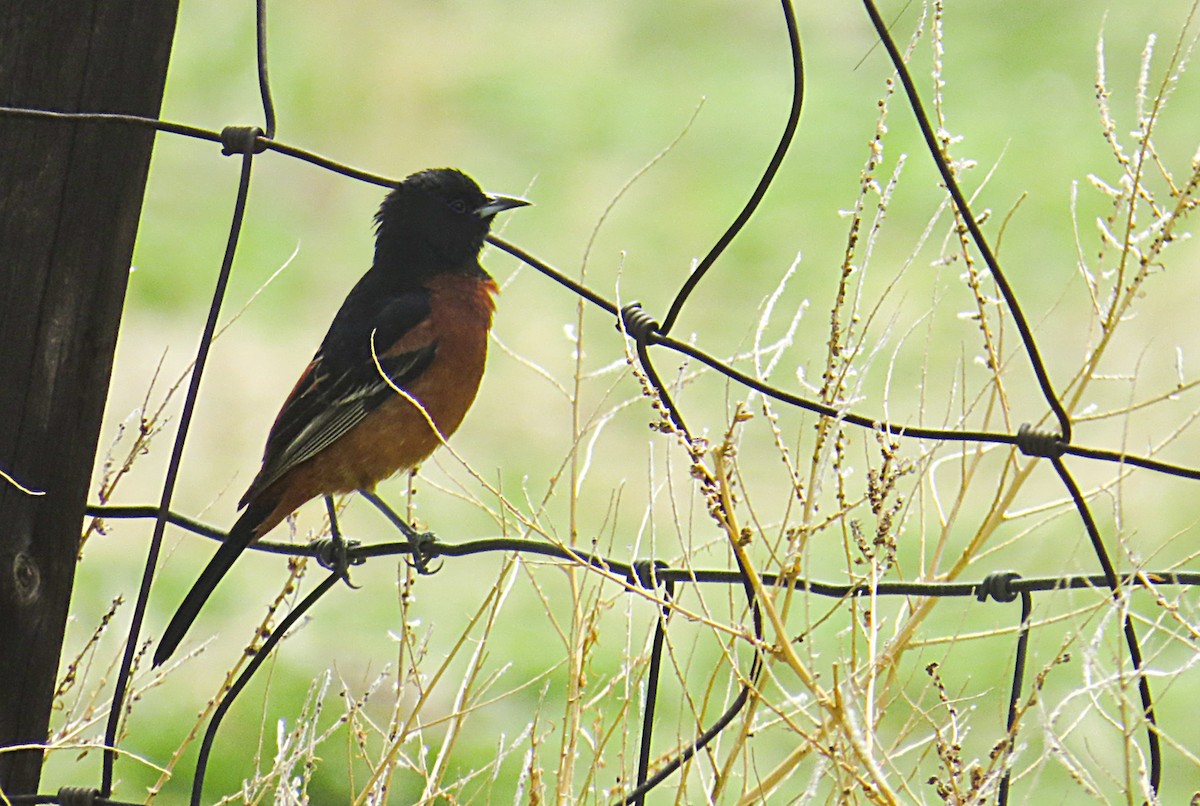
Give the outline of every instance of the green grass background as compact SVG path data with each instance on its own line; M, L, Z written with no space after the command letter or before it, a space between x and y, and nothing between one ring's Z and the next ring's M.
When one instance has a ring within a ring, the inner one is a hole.
M359 1L344 4L271 4L269 20L270 67L281 140L395 178L429 166L458 165L493 191L527 195L537 205L504 218L503 235L563 270L577 272L600 215L627 179L678 135L703 100L703 107L683 140L624 196L595 237L586 281L604 295L640 300L660 316L690 269L742 206L773 149L788 110L789 60L779 8L767 1L406 3ZM1027 193L1006 230L1000 256L1044 346L1052 378L1067 379L1094 338L1078 273L1070 206L1072 182L1080 182L1079 219L1088 250L1105 201L1086 186L1086 175L1116 176L1095 106L1096 41L1103 30L1120 136L1131 127L1139 57L1149 33L1160 36L1159 70L1187 13L1187 2L990 3L953 0L946 11L945 102L955 153L980 163L964 180L969 193L1000 162L977 203L998 221ZM256 157L249 208L225 311L234 312L294 253L289 266L216 345L204 383L174 507L218 525L231 523L237 498L253 475L273 413L316 347L338 303L371 260L371 219L384 191L279 156ZM723 356L748 346L760 304L799 253L804 256L785 300L813 305L775 380L794 389L798 366L815 380L825 348L827 311L848 228L838 211L852 206L889 65L858 4L826 2L797 9L807 68L806 104L795 145L761 209L687 306L676 332ZM156 144L101 447L143 400L156 364L163 362L155 397L187 368L205 315L232 208L239 164L209 144L161 134ZM330 667L358 692L397 654L386 632L400 630L393 564L383 561L354 571L361 590L336 589L270 667L270 697L263 703L263 679L246 693L220 734L206 792L232 792L250 772L261 724L268 759L277 719L293 719L310 680ZM571 415L562 397L523 365L496 349L478 402L452 444L472 465L507 491L541 490L566 451ZM246 557L200 618L192 641L220 631L223 638L136 704L122 747L154 764L166 760L284 579L281 560ZM261 121L254 70L252 3L184 1L181 10L162 117L213 128ZM980 346L974 327L955 316L970 305L964 287L933 297L961 268L935 269L917 260L893 296L895 368L886 414L899 423L917 420L923 391L936 419ZM583 498L581 543L600 536L617 557L648 556L657 539L673 553L679 542L638 532L647 478L648 407L641 403L623 413L598 451ZM576 301L568 292L493 249L484 262L505 285L494 330L503 343L564 381L571 377ZM1138 369L1150 390L1170 379L1175 345L1195 338L1184 306L1196 299L1196 250L1186 244L1111 358L1114 376ZM942 197L908 109L896 100L889 117L884 176L905 152L907 166L876 255L872 290L890 282ZM151 526L116 522L84 550L66 654L78 649L114 595L134 596ZM1143 535L1164 566L1188 555L1195 486L1156 478L1128 508L1099 512L1102 528ZM453 561L418 585L415 607L437 657L494 580L498 557ZM553 669L563 654L537 599L523 590L490 640L494 667L510 662L508 686ZM478 767L528 722L542 695L547 725L561 715L562 669L538 685L483 712L455 756L454 769ZM1027 573L1095 569L1081 528L1068 516L993 559ZM151 603L148 631L155 636L211 548L202 539L170 531ZM449 542L496 534L496 526L469 504L420 482L417 515ZM1158 150L1183 173L1196 145L1200 84L1185 76L1157 133ZM1012 642L1001 640L995 664L947 663L944 675L981 701L987 720L1001 720ZM713 379L682 400L692 426L715 437L725 429L728 402L745 396ZM173 427L120 486L115 502L156 502ZM630 604L636 637L624 648L624 611L614 612L594 674L612 673L626 649L636 654L652 610ZM344 737L328 745L311 791L314 804L345 801L347 750ZM1200 747L1196 726L1169 716L1190 710L1196 681L1161 682L1164 721L1186 747ZM606 316L585 315L587 366L598 368L622 357L621 343ZM947 634L1014 622L1016 614L953 604L941 624ZM465 791L472 802L510 801L520 769L519 752L489 781ZM1012 370L1014 418L1034 420L1045 411L1027 370ZM157 775L142 762L122 760L117 795L134 800ZM355 502L346 529L369 540L388 537L381 520ZM918 6L888 2L883 9L903 45L919 14ZM76 778L98 760L53 755L45 779ZM194 746L158 803L185 803ZM1133 422L1131 446L1140 447L1183 414ZM1171 753L1167 781L1183 794L1197 769ZM921 92L930 97L928 31L912 64ZM883 373L878 368L861 412L883 416ZM786 489L764 469L758 499L768 512ZM1081 442L1116 445L1122 430L1080 427ZM1050 768L1052 802L1086 802ZM470 480L445 457L426 471L434 481ZM1130 398L1130 384L1095 392L1100 409ZM1096 758L1119 757L1121 737L1094 737ZM835 578L845 570L838 549L812 569ZM904 339L913 315L937 314L929 330ZM542 575L551 601L568 593L559 576ZM560 495L551 521L565 540L569 527ZM1061 498L1047 470L1036 502ZM811 420L785 413L785 429L811 431ZM1167 457L1195 463L1186 437ZM315 503L299 518L300 533L318 523ZM1048 791L1028 780L1014 787L1021 798ZM719 538L696 512L698 541ZM699 668L715 650L696 638ZM1048 628L1042 637L1051 655L1061 637ZM629 502L610 518L614 488ZM610 786L619 770L605 769L596 780ZM655 743L665 748L677 735L666 728ZM661 367L670 374L680 361L664 354ZM391 482L383 493L399 498L403 482ZM709 566L726 562L718 542ZM660 437L654 451L678 450ZM1105 477L1083 464L1084 479Z

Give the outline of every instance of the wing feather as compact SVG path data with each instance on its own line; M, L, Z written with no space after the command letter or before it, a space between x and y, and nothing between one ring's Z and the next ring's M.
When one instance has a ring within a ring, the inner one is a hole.
M369 272L350 294L313 359L284 404L268 436L262 468L241 501L243 506L295 467L320 453L356 426L390 396L396 394L392 384L405 389L430 366L436 354L437 341L420 339L418 328L429 316L429 293L423 288L397 295L380 294L367 283Z

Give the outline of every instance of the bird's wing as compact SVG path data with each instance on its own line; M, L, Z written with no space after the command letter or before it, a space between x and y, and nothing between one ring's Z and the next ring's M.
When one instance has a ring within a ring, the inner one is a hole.
M428 321L430 305L428 292L420 288L383 301L349 298L331 326L329 335L283 405L267 439L262 469L241 501L243 506L290 470L322 451L349 431L395 392L392 385L405 389L430 366L438 345L424 324Z

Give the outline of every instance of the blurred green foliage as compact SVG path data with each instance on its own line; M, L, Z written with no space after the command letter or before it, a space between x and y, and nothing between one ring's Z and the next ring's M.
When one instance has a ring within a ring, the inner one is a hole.
M493 191L525 194L537 204L504 220L504 236L568 272L577 272L600 215L628 179L681 132L699 104L701 110L680 143L625 194L595 237L586 282L609 297L640 300L660 315L698 258L739 210L773 149L788 110L789 60L779 9L772 3L723 0L587 2L407 3L358 0L340 4L270 4L268 51L281 140L395 178L429 166L458 165ZM999 254L1032 320L1059 350L1050 350L1051 374L1063 379L1079 361L1084 337L1062 309L1082 308L1070 205L1072 182L1114 174L1095 108L1096 41L1104 32L1115 115L1130 129L1140 51L1155 31L1165 54L1186 14L1187 3L994 3L960 0L946 9L945 114L956 154L979 163L963 180L971 193L999 163L977 200L990 236L1012 209ZM371 217L384 191L269 153L256 158L250 204L226 310L233 313L294 253L290 265L219 342L206 380L176 507L224 525L254 468L271 415L318 342L335 308L371 259ZM858 5L825 3L798 8L806 65L806 100L798 138L763 207L688 305L675 335L696 332L706 349L723 356L747 347L762 301L800 252L791 302L814 301L781 385L792 385L798 365L815 382L827 336L826 311L846 244L845 210L853 204L889 65ZM238 166L210 144L159 135L130 286L107 435L144 399L150 371L167 351L156 395L187 366L206 310L232 209ZM314 676L332 665L356 695L397 655L384 630L399 631L394 565L355 570L363 591L336 590L269 669L271 698L262 705L263 680L245 694L218 741L206 792L232 792L248 773L255 745L270 759L275 719L290 719ZM541 488L561 457L569 407L526 368L496 351L478 404L453 445L510 495ZM254 70L253 3L183 2L162 117L213 128L261 120ZM458 748L452 770L487 764L503 734L511 741L541 702L546 727L561 716L562 654L536 598L526 594L501 623L491 645L509 687L550 671L542 682L490 709ZM571 376L576 299L544 278L492 250L484 260L506 287L495 326L499 340L564 382ZM905 152L908 158L870 283L889 283L943 197L907 107L894 99L881 179ZM233 639L220 642L136 706L124 747L158 764L168 756L238 650ZM71 638L79 647L115 590L133 591L148 527L122 524L86 549ZM928 395L944 397L979 346L952 311L970 306L959 295L932 330L942 338L915 337L900 350L895 419L911 422L910 400L923 367L936 367ZM499 558L474 558L419 582L415 606L440 651L494 579ZM251 557L222 589L196 631L247 634L283 577L278 558ZM614 488L644 486L647 471L613 456L594 470L583 535L626 556L635 539L607 521ZM149 630L157 630L209 549L196 539L174 533L156 585ZM418 515L449 541L496 533L496 526L477 510L427 484L420 487ZM1182 164L1194 149L1200 82L1180 85L1156 140L1163 157ZM341 740L325 749L311 802L344 803L350 751ZM120 502L154 501L169 436L161 438L118 494ZM942 303L925 290L935 276L925 256L896 291L896 311L923 312ZM690 397L696 426L718 436L729 392L714 379ZM606 365L623 355L608 318L587 312L589 367ZM626 639L620 612L592 675L611 675L642 638ZM474 801L510 800L521 768L518 751L491 783L476 784ZM894 2L883 10L903 46L920 14L920 5ZM132 797L157 776L137 762L121 761L119 796ZM974 692L1004 689L1009 654L968 682ZM634 405L617 444L646 442L647 407ZM926 30L914 56L913 73L929 99L931 57ZM381 522L357 503L346 517L350 533L376 533ZM1057 559L1091 567L1074 524L1060 527L1071 548ZM1015 383L1027 419L1044 410L1023 374ZM1081 189L1078 220L1090 223L1106 202ZM719 662L714 639L693 649L696 669ZM184 775L177 775L159 804L185 803ZM630 620L648 630L653 610L639 601ZM636 528L642 504L632 503L615 522ZM544 584L549 601L569 593L556 577ZM834 574L843 558L835 552L816 567ZM420 790L394 791L392 803L409 802ZM610 786L619 770L603 770L597 785ZM663 714L681 707L672 691ZM680 738L665 730L656 748ZM994 627L1012 619L988 613Z

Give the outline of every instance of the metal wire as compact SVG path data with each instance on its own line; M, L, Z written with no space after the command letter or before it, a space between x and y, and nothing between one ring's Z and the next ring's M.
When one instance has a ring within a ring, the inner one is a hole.
M939 143L903 57L873 1L863 0L866 11L895 68L926 144L927 150L936 165L944 183L975 244L988 267L1003 297L1017 327L1026 353L1047 402L1058 420L1063 439L1069 443L1071 435L1071 420L1054 389L1036 343L1017 298L989 244L982 232Z
M613 316L634 343L639 364L673 427L690 439L686 421L656 369L649 348L662 347L699 361L732 381L786 404L855 426L906 438L1013 445L1028 456L1048 458L1073 500L1103 571L1099 576L1020 578L1009 574L976 582L882 582L870 587L764 574L762 583L828 597L879 595L1021 598L1022 610L1008 712L1008 754L1012 751L1025 667L1033 592L1106 587L1117 601L1123 589L1148 585L1200 585L1200 574L1170 573L1122 576L1116 571L1085 500L1063 460L1064 455L1109 462L1190 479L1200 479L1200 470L1109 450L1071 445L1071 420L1058 397L1023 312L942 151L902 57L872 0L864 0L867 13L893 63L927 146L957 210L1005 299L1046 402L1058 420L1059 434L1037 433L1026 425L1016 434L916 427L893 424L812 400L761 381L696 347L668 336L689 296L753 214L769 189L797 130L804 97L804 74L798 29L790 2L783 6L792 56L793 90L787 124L770 162L742 211L680 288L661 327L634 305L619 311L617 305L517 246L493 236L488 241ZM163 490L158 506L88 508L89 516L112 518L154 518L156 523L109 716L99 803L109 803L119 721L147 599L167 522L214 539L224 533L170 510L184 443L240 233L254 153L269 150L363 182L391 188L397 181L276 141L276 119L267 70L265 1L257 0L258 75L266 129L217 132L187 125L127 115L58 112L0 107L0 115L56 122L66 121L147 128L225 145L228 152L244 155L230 234L201 340ZM645 587L641 569L651 567L651 583L665 586L652 646L635 788L625 795L625 803L637 803L719 734L743 708L764 666L757 649L738 695L718 720L651 776L649 762L661 657L676 584L742 584L753 616L755 638L762 639L762 613L745 571L675 569L605 557L543 542L497 538L449 544L412 539L368 546L345 545L349 563L402 553L418 558L461 557L491 552L519 552L552 557L629 580L629 588ZM220 723L239 693L291 625L332 587L340 575L333 573L284 619L220 704L206 732L193 785L192 802L199 804L206 764ZM1123 628L1146 719L1153 791L1160 787L1162 764L1153 703L1132 618L1125 614ZM300 556L318 556L318 548L261 542L251 549ZM1008 764L1000 788L1000 803L1008 800ZM12 802L65 802L53 795Z
M242 166L229 236L188 387L155 519L155 525L133 614L106 726L105 736L101 792L104 797L111 796L119 725L134 659L137 651L137 641L146 610L180 466L184 446L194 412L199 389L231 271L246 206L254 151L251 146L243 155Z
M792 91L791 104L782 136L760 180L740 213L696 267L678 292L667 315L663 321L662 334L670 332L688 297L749 220L765 196L790 148L798 126L804 98L804 69L800 38L794 10L790 0L783 0L782 7L787 31L792 64Z
M333 571L293 609L286 616L266 640L246 666L215 709L202 741L194 776L190 802L192 806L201 806L203 785L208 762L219 726L225 715L257 671L289 629L344 576L341 571Z

